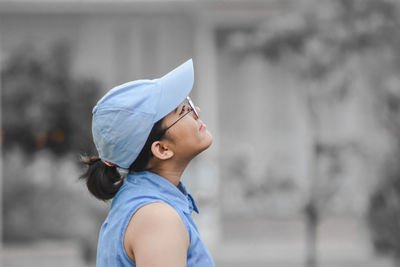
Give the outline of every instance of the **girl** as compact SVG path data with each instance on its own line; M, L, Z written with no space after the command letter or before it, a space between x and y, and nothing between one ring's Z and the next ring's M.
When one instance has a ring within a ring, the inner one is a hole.
M188 95L193 87L194 73L191 59L161 78L152 80L138 80L118 86L109 91L97 104L93 110L92 133L99 157L83 157L82 161L87 165L87 171L80 177L86 180L87 187L94 196L102 200L113 199L108 216L101 228L98 241L97 267L158 266L166 267L171 266L205 267L214 266L211 256L203 242L191 215L192 211L198 212L195 202L180 180L183 172L192 159L211 145L212 137L199 117L200 108L194 106Z

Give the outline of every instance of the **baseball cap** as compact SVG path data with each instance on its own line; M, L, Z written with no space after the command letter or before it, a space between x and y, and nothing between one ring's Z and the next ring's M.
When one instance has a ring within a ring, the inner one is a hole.
M160 78L149 80L138 80L125 83L115 87L105 94L98 102L93 109L92 126L93 139L100 158L104 161L110 162L124 169L128 169L135 160L144 146L154 124L164 117L182 103L192 90L194 79L193 61L190 59Z

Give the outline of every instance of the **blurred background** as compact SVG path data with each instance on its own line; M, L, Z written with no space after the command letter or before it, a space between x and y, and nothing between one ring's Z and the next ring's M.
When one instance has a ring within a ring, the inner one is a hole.
M78 179L83 169L78 160L81 154L96 154L91 135L91 110L99 98L115 85L141 78L157 78L190 58L194 58L195 84L191 97L201 109L201 116L214 138L213 146L194 160L182 179L198 203L200 214L192 214L218 266L330 267L335 266L392 267L400 264L400 0L156 0L152 1L126 0L0 0L1 176L0 182L1 210L1 266L61 266L94 267L98 232L111 204L95 200Z

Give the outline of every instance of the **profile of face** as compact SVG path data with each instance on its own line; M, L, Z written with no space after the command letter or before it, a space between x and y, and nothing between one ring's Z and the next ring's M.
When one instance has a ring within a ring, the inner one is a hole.
M161 128L166 129L165 138L160 141L154 142L152 146L152 150L154 149L158 151L156 157L163 159L168 159L173 158L184 161L190 160L210 146L212 142L212 136L207 129L205 124L197 116L200 112L200 108L194 106L196 112L192 109L190 104L186 101L185 101L174 110L164 117Z

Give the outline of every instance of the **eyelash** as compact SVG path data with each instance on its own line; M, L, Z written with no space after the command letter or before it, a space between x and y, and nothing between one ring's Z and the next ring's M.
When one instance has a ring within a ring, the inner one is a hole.
M185 105L183 105L182 108L181 113L180 111L179 116L182 115L185 110Z
M190 112L191 110L191 108L187 105L183 105L180 114L179 112L179 116L183 114L185 111Z

